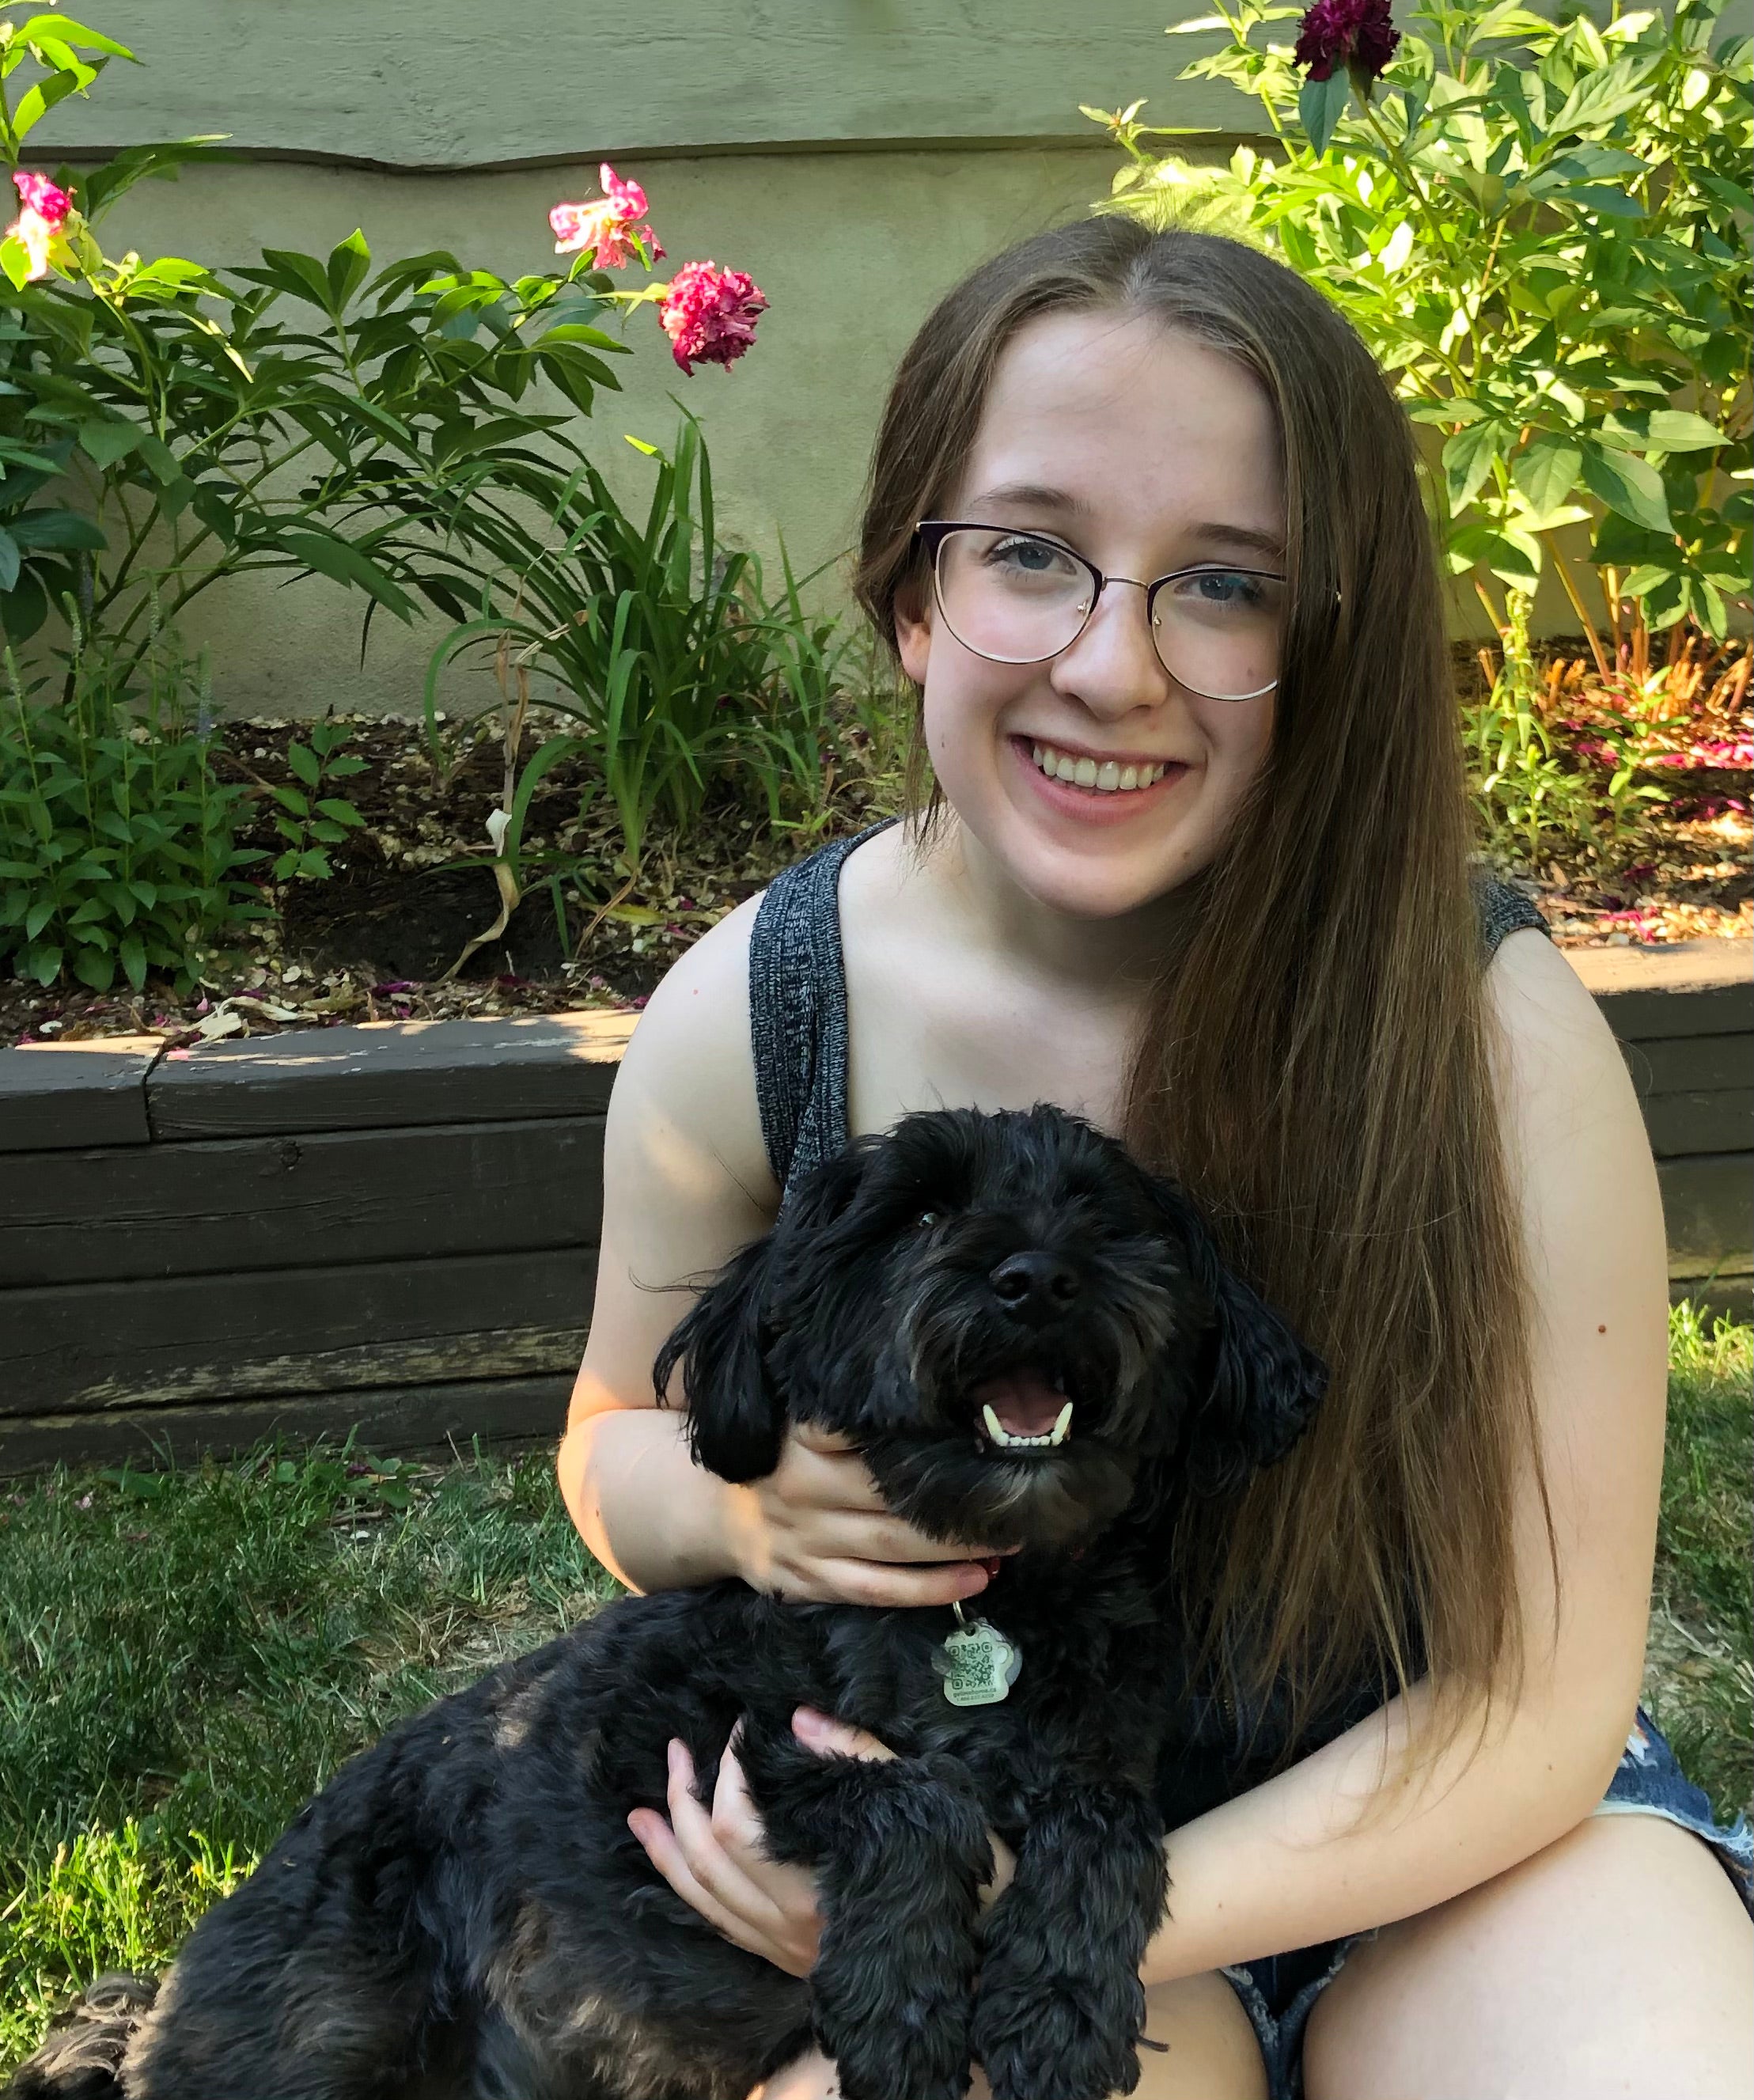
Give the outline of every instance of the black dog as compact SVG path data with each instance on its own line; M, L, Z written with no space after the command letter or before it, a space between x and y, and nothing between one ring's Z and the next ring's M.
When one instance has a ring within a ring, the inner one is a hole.
M837 2062L844 2100L961 2100L976 2057L1000 2100L1095 2100L1136 2085L1143 1950L1166 1910L1165 1807L1193 1814L1225 1789L1183 1760L1176 1693L1186 1646L1162 1574L1169 1527L1186 1492L1229 1484L1288 1449L1320 1393L1323 1370L1218 1257L1185 1199L1080 1119L1042 1105L1027 1114L919 1113L813 1175L772 1232L732 1260L664 1345L654 1370L660 1396L680 1360L698 1460L735 1481L773 1470L789 1421L810 1421L854 1438L892 1509L936 1538L1020 1546L972 1613L780 1604L736 1582L615 1603L578 1630L398 1727L336 1776L240 1889L197 1926L146 2016L86 2017L19 2072L12 2100L738 2100L815 2041ZM667 1741L686 1741L709 1799L721 1751L740 1720L739 1754L775 1856L816 1870L826 1920L817 1966L802 1982L725 1941L660 1882L624 1821L633 1805L664 1808ZM890 1763L815 1756L793 1740L789 1717L803 1701L873 1731L901 1754ZM1016 1878L982 1918L992 1829L1017 1851Z

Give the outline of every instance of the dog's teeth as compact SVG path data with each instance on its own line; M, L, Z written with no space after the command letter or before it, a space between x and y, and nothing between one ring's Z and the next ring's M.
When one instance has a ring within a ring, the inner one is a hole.
M1068 1434L1073 1407L1070 1402L1063 1409L1051 1431L1034 1435L1020 1435L1008 1432L999 1420L990 1402L982 1405L982 1422L989 1442L998 1447L1016 1449L1056 1445L1064 1441Z

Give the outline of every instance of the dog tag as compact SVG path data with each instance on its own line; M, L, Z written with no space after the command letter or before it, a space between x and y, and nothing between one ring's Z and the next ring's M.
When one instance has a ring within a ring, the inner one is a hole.
M981 1705L1003 1701L1021 1671L1021 1652L985 1619L966 1620L959 1604L954 1607L959 1623L941 1644L937 1660L943 1674L943 1689L947 1701L957 1706Z

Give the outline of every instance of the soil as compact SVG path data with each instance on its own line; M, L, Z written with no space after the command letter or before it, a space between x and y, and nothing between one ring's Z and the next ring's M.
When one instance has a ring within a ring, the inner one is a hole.
M505 755L497 714L442 727L434 750L422 725L396 717L342 719L347 754L365 760L365 770L322 791L346 797L364 820L332 854L333 876L270 886L277 916L206 966L201 982L186 995L152 978L140 995L0 982L0 1043L156 1034L177 1043L371 1020L454 1017L597 1007L637 1011L681 951L721 917L826 838L848 835L901 806L900 752L850 718L844 729L848 770L833 785L822 823L775 827L723 787L716 788L685 834L661 815L652 823L639 880L629 878L617 810L579 764L556 766L532 799L524 830L525 892L502 932L484 941L501 910L485 821L504 793ZM1588 862L1500 870L1536 899L1560 946L1653 946L1754 931L1750 745L1743 721L1733 743L1688 748L1647 776L1670 798L1638 861L1607 868ZM221 770L262 787L292 781L286 748L308 735L309 724L241 720L223 726ZM263 796L248 844L279 849ZM525 757L557 727L534 711L521 748Z

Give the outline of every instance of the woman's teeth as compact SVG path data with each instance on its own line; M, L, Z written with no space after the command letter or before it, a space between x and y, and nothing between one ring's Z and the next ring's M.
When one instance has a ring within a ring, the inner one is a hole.
M1033 762L1045 774L1073 784L1101 792L1120 792L1148 787L1161 778L1167 768L1164 763L1122 765L1113 761L1100 763L1088 757L1074 757L1044 743L1033 745Z
M999 1420L990 1402L982 1406L983 1425L989 1440L996 1446L1011 1449L1058 1446L1068 1438L1074 1405L1069 1400L1060 1411L1051 1430L1034 1436L1020 1435L1008 1432Z

